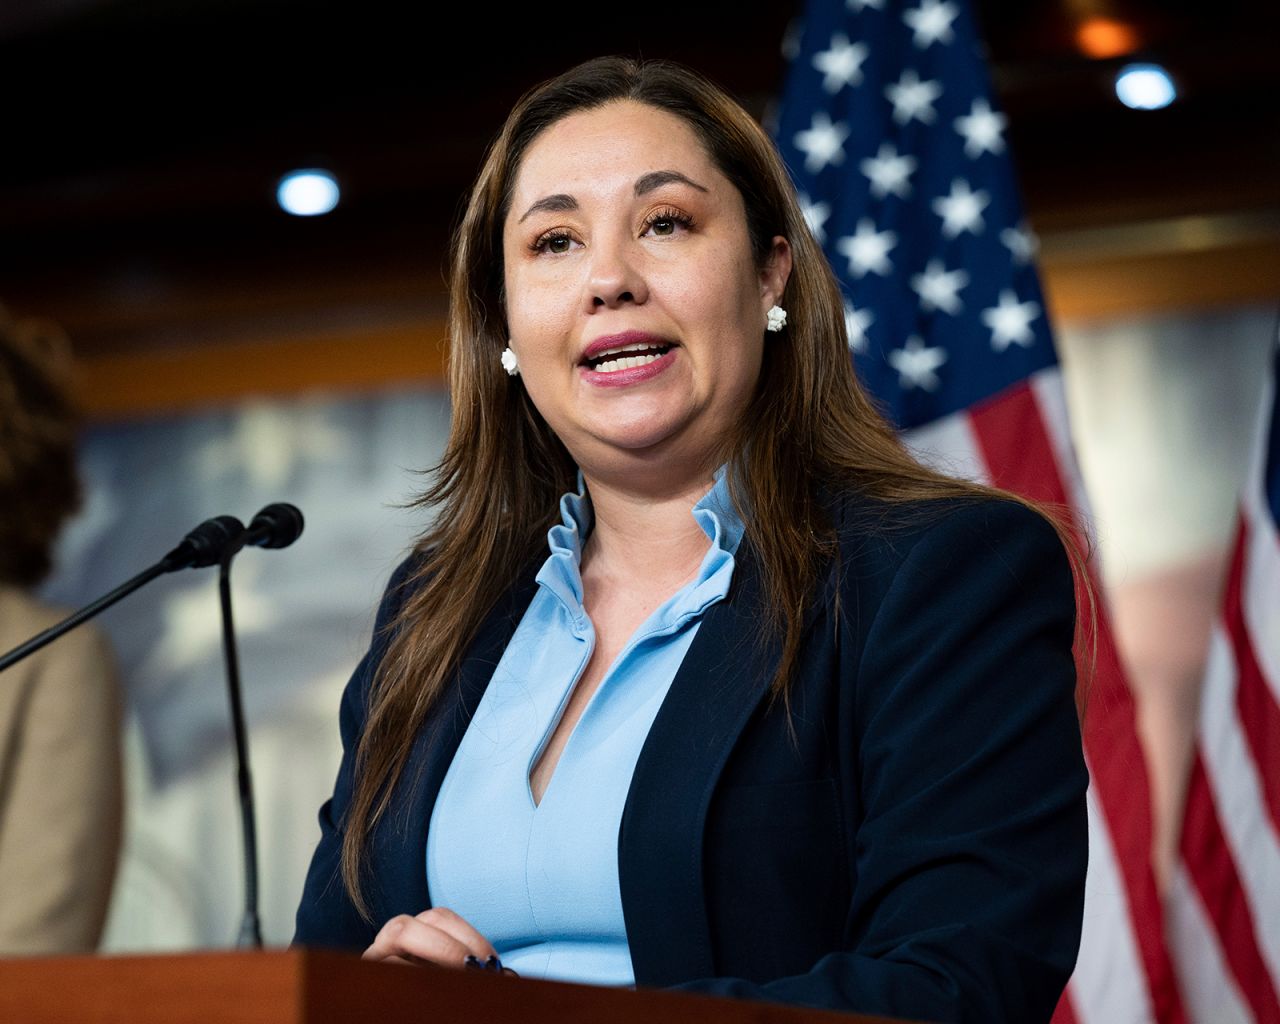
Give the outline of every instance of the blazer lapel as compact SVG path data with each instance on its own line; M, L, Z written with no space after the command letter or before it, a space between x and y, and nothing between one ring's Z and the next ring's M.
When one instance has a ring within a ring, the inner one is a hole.
M736 740L765 694L780 658L780 643L763 637L759 616L760 587L747 544L742 545L730 597L708 609L642 748L631 783L619 835L619 871L624 916L637 985L665 986L715 973L702 873L703 830L711 796Z
M517 586L503 596L482 624L452 684L447 687L428 723L417 737L402 783L402 795L388 813L387 861L385 867L389 883L381 887L397 905L386 908L384 920L399 913L416 914L432 906L426 880L425 844L432 811L445 777L467 727L499 661L537 588L533 573L523 573Z

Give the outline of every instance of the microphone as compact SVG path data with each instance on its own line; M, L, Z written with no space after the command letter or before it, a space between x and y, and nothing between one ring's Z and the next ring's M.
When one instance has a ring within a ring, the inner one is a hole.
M235 516L223 515L206 520L188 533L179 544L160 561L168 567L165 571L174 571L189 567L196 568L210 566L217 563L223 549L229 541L245 532L244 524Z
M279 549L289 546L297 540L303 531L304 519L299 509L292 504L281 502L267 505L254 516L248 528L243 530L240 540L243 546L258 546L270 549Z
M92 618L160 575L190 567L205 567L217 563L227 542L246 531L240 520L232 516L220 516L205 521L188 533L181 543L156 563L112 591L6 653L0 657L0 672L29 656L80 624Z

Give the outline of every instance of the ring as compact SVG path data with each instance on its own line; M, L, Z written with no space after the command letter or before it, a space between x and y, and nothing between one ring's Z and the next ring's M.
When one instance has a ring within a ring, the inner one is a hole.
M496 955L491 955L484 961L473 955L469 955L464 958L464 968L470 970L477 970L518 977L518 973L511 968L504 966Z

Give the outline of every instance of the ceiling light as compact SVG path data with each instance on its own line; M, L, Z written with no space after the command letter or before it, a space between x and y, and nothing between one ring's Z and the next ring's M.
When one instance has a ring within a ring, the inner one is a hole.
M1110 59L1134 52L1140 45L1139 35L1130 24L1108 17L1091 16L1079 24L1076 30L1076 41L1079 48L1086 56L1095 59Z
M287 213L297 216L316 216L325 214L333 210L339 201L340 191L336 178L329 172L318 168L292 171L283 177L278 184L276 194L279 205Z
M1129 64L1122 68L1116 78L1115 87L1116 93L1121 102L1132 109L1153 110L1165 107L1172 103L1177 94L1172 78L1165 69L1155 64Z

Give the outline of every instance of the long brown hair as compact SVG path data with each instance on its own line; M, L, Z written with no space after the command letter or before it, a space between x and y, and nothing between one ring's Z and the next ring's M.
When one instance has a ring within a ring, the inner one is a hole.
M788 239L795 257L782 304L789 312L788 327L768 342L757 392L735 435L724 440L731 492L744 521L769 605L763 612L783 643L773 692L784 696L801 641L802 617L822 566L837 550L832 526L821 513L821 487L852 488L889 504L998 493L935 473L915 462L860 387L851 369L840 289L801 214L789 176L771 141L754 120L720 88L692 71L669 62L603 58L587 62L532 90L518 102L489 151L454 239L450 285L449 364L452 422L446 451L418 505L435 511L434 523L417 545L421 557L373 682L343 843L341 872L355 906L367 915L360 870L368 836L386 809L429 710L457 668L481 623L521 567L532 564L555 517L559 496L575 484L575 462L535 409L519 380L506 377L498 357L508 342L504 311L502 230L522 156L539 133L570 114L626 99L678 115L691 127L717 166L741 190L756 264L763 267L775 235Z

